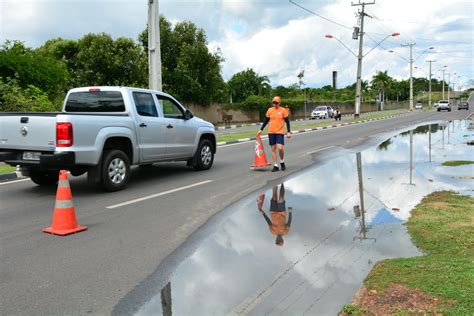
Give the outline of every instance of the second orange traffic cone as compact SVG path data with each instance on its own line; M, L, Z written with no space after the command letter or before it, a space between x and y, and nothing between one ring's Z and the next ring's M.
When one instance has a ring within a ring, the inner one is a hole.
M72 196L66 170L60 170L56 199L52 222L51 226L42 230L44 232L62 236L71 234L86 230L87 227L78 225L72 200Z
M255 169L269 166L271 164L267 161L264 149L260 135L256 135L255 152L255 163L250 168Z

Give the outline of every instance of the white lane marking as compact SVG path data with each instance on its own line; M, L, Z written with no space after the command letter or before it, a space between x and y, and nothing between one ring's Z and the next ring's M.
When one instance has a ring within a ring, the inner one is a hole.
M306 155L308 155L321 151L331 148L336 147L334 146L325 146L327 147L323 147L312 151L307 152Z
M112 209L120 207L139 202L154 198L165 195L173 193L191 188L212 182L212 180L208 180L204 181L185 186L179 188L173 189L159 193L151 195L121 203L105 207L108 209Z
M28 177L27 179L23 179L11 181L7 181L7 182L0 183L0 186L5 185L12 184L20 182L22 182L30 180Z

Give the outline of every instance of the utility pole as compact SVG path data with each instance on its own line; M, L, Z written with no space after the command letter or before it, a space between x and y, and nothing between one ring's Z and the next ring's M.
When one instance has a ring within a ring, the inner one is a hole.
M306 94L306 90L304 90L304 118L306 121L307 113L307 107ZM305 83L302 82L302 78L304 77L304 70L303 70L298 74L299 84L299 88L301 92L301 85Z
M444 87L445 83L445 73L446 69L443 68L442 70L443 74L442 81L442 98L444 101L444 94L445 96L444 92L445 94L444 90L445 91Z
M357 3L351 3L352 6L362 6L362 10L357 13L360 19L360 31L358 32L359 38L359 44L358 59L357 72L356 91L355 110L354 117L357 118L360 116L361 98L361 74L362 70L363 48L364 24L364 17L367 16L371 17L365 13L365 5L375 4L375 1L371 2L359 2Z
M432 64L432 63L437 61L433 60L429 60L426 62L429 62L429 108L431 111L432 103L432 89L431 82L432 72L431 74Z
M413 76L412 78L413 70L413 60L412 49L415 44L416 46L416 43L409 43L407 44L403 44L400 46L405 47L410 47L410 57L409 61L410 65L410 111L414 110L413 109Z
M160 32L159 23L160 19L159 10L159 5L158 0L148 0L148 50L149 72L149 88L155 90L162 91L161 57L160 42Z
M447 90L448 98L448 104L450 100L450 73L448 73L448 81L447 85L448 91Z

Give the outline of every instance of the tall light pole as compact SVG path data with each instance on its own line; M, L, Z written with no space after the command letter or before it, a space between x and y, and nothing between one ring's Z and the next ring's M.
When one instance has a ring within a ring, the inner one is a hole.
M432 101L432 87L431 83L432 71L432 63L437 61L433 60L429 60L426 62L429 62L429 108L431 111Z
M365 5L375 4L375 2L359 2L357 3L351 3L352 6L361 6L362 8L358 15L360 18L360 31L358 32L359 38L359 47L358 54L357 75L355 99L355 110L354 117L357 118L360 116L361 98L361 74L362 70L363 48L364 24L364 18L367 14L365 12Z
M447 85L448 91L447 90L448 98L448 104L450 100L450 75L452 74L448 73L448 81Z
M360 31L355 30L354 33L356 35L360 35L359 48L359 54L357 55L346 45L335 36L329 34L324 36L329 39L336 39L340 43L353 55L358 59L357 79L356 86L355 110L354 117L357 118L360 116L361 92L361 75L362 59L366 56L371 52L389 37L395 37L400 35L400 33L396 32L388 35L383 39L375 46L365 54L362 54L361 41L362 43L362 30L363 30L362 26ZM363 22L363 14L360 21ZM369 3L372 4L374 3Z
M306 90L304 90L304 117L306 121L307 113L307 107L306 94ZM302 78L304 77L304 70L302 70L298 75L299 83L299 87L301 91L301 85L305 83L302 82Z
M148 0L148 50L149 72L149 88L155 90L162 91L161 57L160 42L160 31L159 24L160 20L159 9L159 5L158 0Z
M448 67L446 65L444 66L439 70L441 70L443 74L442 79L442 98L444 101L445 97L444 99L445 92L443 91L445 91L444 87L445 83L445 73L446 69L444 68Z
M410 47L410 56L409 60L410 66L410 111L414 110L413 109L413 76L412 78L413 70L413 56L412 54L413 46L417 44L415 43L410 43L406 44L403 44L400 46L405 47Z

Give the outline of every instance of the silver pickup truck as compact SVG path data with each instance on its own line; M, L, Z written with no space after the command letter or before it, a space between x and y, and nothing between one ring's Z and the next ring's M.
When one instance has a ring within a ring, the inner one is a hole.
M70 90L65 99L62 112L56 113L0 113L0 160L12 166L19 166L23 175L30 177L33 182L40 185L51 185L57 182L59 169L69 170L72 175L78 176L87 172L89 182L99 184L107 191L115 191L123 189L129 180L131 164L144 166L163 161L185 161L197 170L207 170L212 166L216 149L215 129L212 124L196 117L171 96L161 92L151 90L125 87L85 87Z

